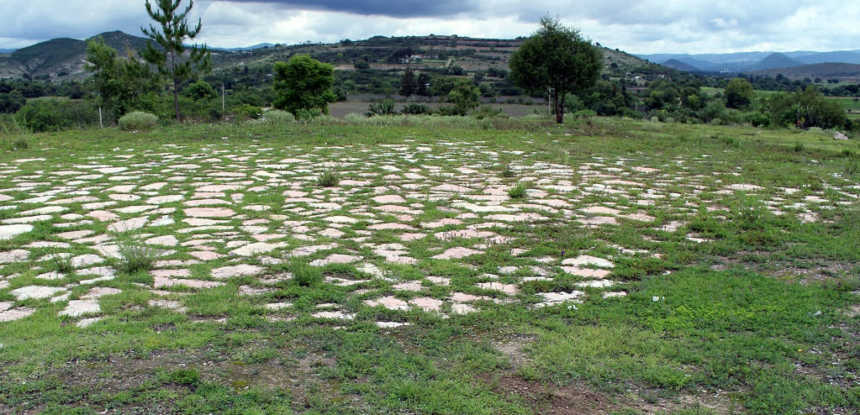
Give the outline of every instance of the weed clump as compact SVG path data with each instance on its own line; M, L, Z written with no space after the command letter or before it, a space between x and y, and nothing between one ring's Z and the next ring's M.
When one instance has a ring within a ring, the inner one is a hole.
M29 148L29 144L26 140L22 138L17 140L12 143L12 149L16 151L21 150L25 150Z
M65 255L57 253L53 253L50 258L55 270L61 273L70 273L75 270L72 264L70 255L66 254Z
M296 118L292 113L286 111L278 110L271 110L264 113L263 114L261 119L266 122L274 124L283 124L295 122Z
M144 130L148 130L154 128L158 122L158 117L155 115L150 113L139 111L135 111L128 113L119 119L118 122L120 129L127 131Z
M146 271L152 269L157 257L157 251L141 242L133 240L122 241L118 244L120 257L117 268L122 272L131 274L140 271Z
M511 188L508 192L509 197L513 199L520 199L525 198L526 194L526 187L523 183L519 183Z
M510 165L508 164L507 163L501 173L501 176L505 178L511 178L515 176L515 172L512 170Z
M323 279L322 273L320 269L312 266L304 262L298 261L290 263L290 268L293 275L293 281L298 285L304 287L311 287L316 285L322 281Z
M330 170L327 170L321 174L317 180L317 184L322 187L333 187L337 185L339 181L337 174Z

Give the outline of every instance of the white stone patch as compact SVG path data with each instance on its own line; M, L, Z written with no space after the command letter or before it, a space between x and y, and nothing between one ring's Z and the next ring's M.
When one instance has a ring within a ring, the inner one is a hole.
M34 229L33 225L25 224L16 224L14 225L4 225L0 226L0 240L7 240L12 239L22 234L30 232Z

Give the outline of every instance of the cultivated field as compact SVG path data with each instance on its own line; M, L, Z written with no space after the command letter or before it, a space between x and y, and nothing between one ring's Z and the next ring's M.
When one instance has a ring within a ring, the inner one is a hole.
M557 127L545 121L420 118L371 119L357 125L329 119L307 123L173 126L135 134L108 129L3 138L0 170L0 413L470 414L699 414L856 413L860 400L857 386L860 270L860 146L856 139L838 142L826 135L792 131L654 123L594 118Z

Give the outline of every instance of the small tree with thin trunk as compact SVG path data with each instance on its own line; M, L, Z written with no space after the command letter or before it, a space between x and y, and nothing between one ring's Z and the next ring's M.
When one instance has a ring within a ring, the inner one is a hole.
M602 57L599 49L580 36L579 32L561 25L559 21L545 16L541 21L541 27L536 34L526 40L512 56L510 61L511 75L517 85L532 92L543 92L549 89L558 124L563 122L565 94L584 91L596 84L602 65Z
M155 0L156 6L151 5L150 0L146 0L146 9L148 14L157 24L140 30L160 47L154 47L149 41L143 55L146 61L158 67L159 72L172 81L172 90L176 119L181 120L178 97L183 84L194 76L197 71L207 72L211 67L209 52L205 45L186 48L184 43L186 39L194 39L200 32L202 27L200 19L194 28L189 27L186 18L193 6L193 0L189 0L187 7L180 11L181 0ZM186 49L191 53L186 55Z

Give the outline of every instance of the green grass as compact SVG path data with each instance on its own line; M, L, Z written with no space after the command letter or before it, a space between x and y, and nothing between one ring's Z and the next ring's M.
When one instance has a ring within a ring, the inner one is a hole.
M211 269L243 263L261 266L265 277L291 276L271 283L250 275L223 280L222 287L196 291L170 287L157 295L147 289L156 260L185 260L194 247L180 244L161 257L137 240L121 238L117 277L102 284L123 292L99 299L104 319L83 330L70 318L56 318L66 303L16 299L9 291L36 283L39 273L60 270L72 281L84 280L66 259L40 259L47 254L92 252L86 247L32 249L30 260L0 266L9 288L0 289L0 300L37 310L29 318L0 324L0 412L87 413L109 412L319 414L400 413L443 414L530 414L562 409L614 414L853 413L860 407L857 354L858 317L848 312L858 304L860 211L856 198L858 144L803 131L656 123L595 117L558 126L544 119L483 120L406 117L350 123L326 118L302 124L255 123L169 126L134 134L111 129L2 137L0 164L33 157L46 161L16 163L18 172L0 176L0 187L22 211L47 206L26 200L75 178L47 175L28 190L17 189L23 177L104 161L104 156L128 155L126 165L152 168L134 181L141 187L183 174L189 180L111 209L179 191L192 194L203 179L218 166L270 187L232 200L233 190L217 196L244 217L226 220L233 227L262 226L258 234L285 232L284 244L261 257L231 257L230 235L214 231L194 236L226 256L206 263L183 265L193 279L212 281ZM410 210L422 203L420 213L376 212L372 197L394 192L385 166L396 164L398 174L419 173L429 185L471 184L477 194L514 199L503 203L546 218L536 223L492 223L475 229L513 238L509 243L487 244L483 253L452 262L431 258L447 248L485 244L483 238L437 238L435 234L495 220L470 219L448 209L465 195L429 200L430 190L399 191ZM356 216L358 223L334 227L317 213L301 217L308 234L334 228L344 235L301 241L296 218L311 208L310 203L285 204L284 190L327 195L347 180L371 182L337 194L346 206L331 206L325 216ZM407 302L421 296L444 301L455 292L485 296L471 315L449 315L368 307L363 301L388 296ZM611 258L611 288L582 287L587 280L540 261L572 259L582 255ZM384 278L372 278L355 264L309 265L336 251L322 250L303 257L290 254L297 246L338 242L338 252L360 256L380 269ZM107 222L61 229L43 220L30 232L0 243L2 252L40 241L63 241L56 233L84 229L106 234ZM617 225L587 228L578 222L586 205L651 216L653 223L619 217ZM176 234L184 242L193 238L180 233L186 207L181 200L159 206L176 224L150 228L139 239ZM395 222L394 215L409 215L400 221L428 236L404 243L398 231L368 231L379 222ZM414 264L387 263L367 245L402 244ZM583 291L583 302L536 308L540 293ZM170 152L202 167L178 171L156 166ZM805 224L792 206L809 198L826 200L810 208L819 220ZM269 167L303 155L322 165L294 175L295 167ZM355 316L352 320L320 320L310 314L332 308ZM475 285L488 282L520 285L512 297ZM465 224L428 229L423 224L459 216ZM534 276L531 266L547 269L549 278L520 283L522 278ZM175 301L186 313L150 305L150 300ZM640 183L593 190L587 189L614 179ZM418 293L392 288L404 282L421 282ZM724 190L732 184L756 184L761 191ZM545 198L567 203L550 212L541 203ZM91 287L72 287L70 299L82 298ZM410 324L396 329L379 329L378 321ZM551 172L563 166L575 172L558 179ZM427 276L447 278L450 285L429 284ZM79 202L60 214L88 212ZM331 284L328 280L361 281L356 287ZM204 159L216 156L230 157L225 166ZM290 303L283 311L263 308L272 303ZM622 291L627 297L603 298L602 293ZM282 214L286 219L245 223ZM238 295L248 289L264 290L260 295ZM61 281L38 281L38 285L63 286ZM327 186L320 170L336 178ZM29 143L28 149L13 146L17 139ZM649 189L667 194L650 200ZM0 209L1 220L18 217ZM676 231L660 228L680 221Z

